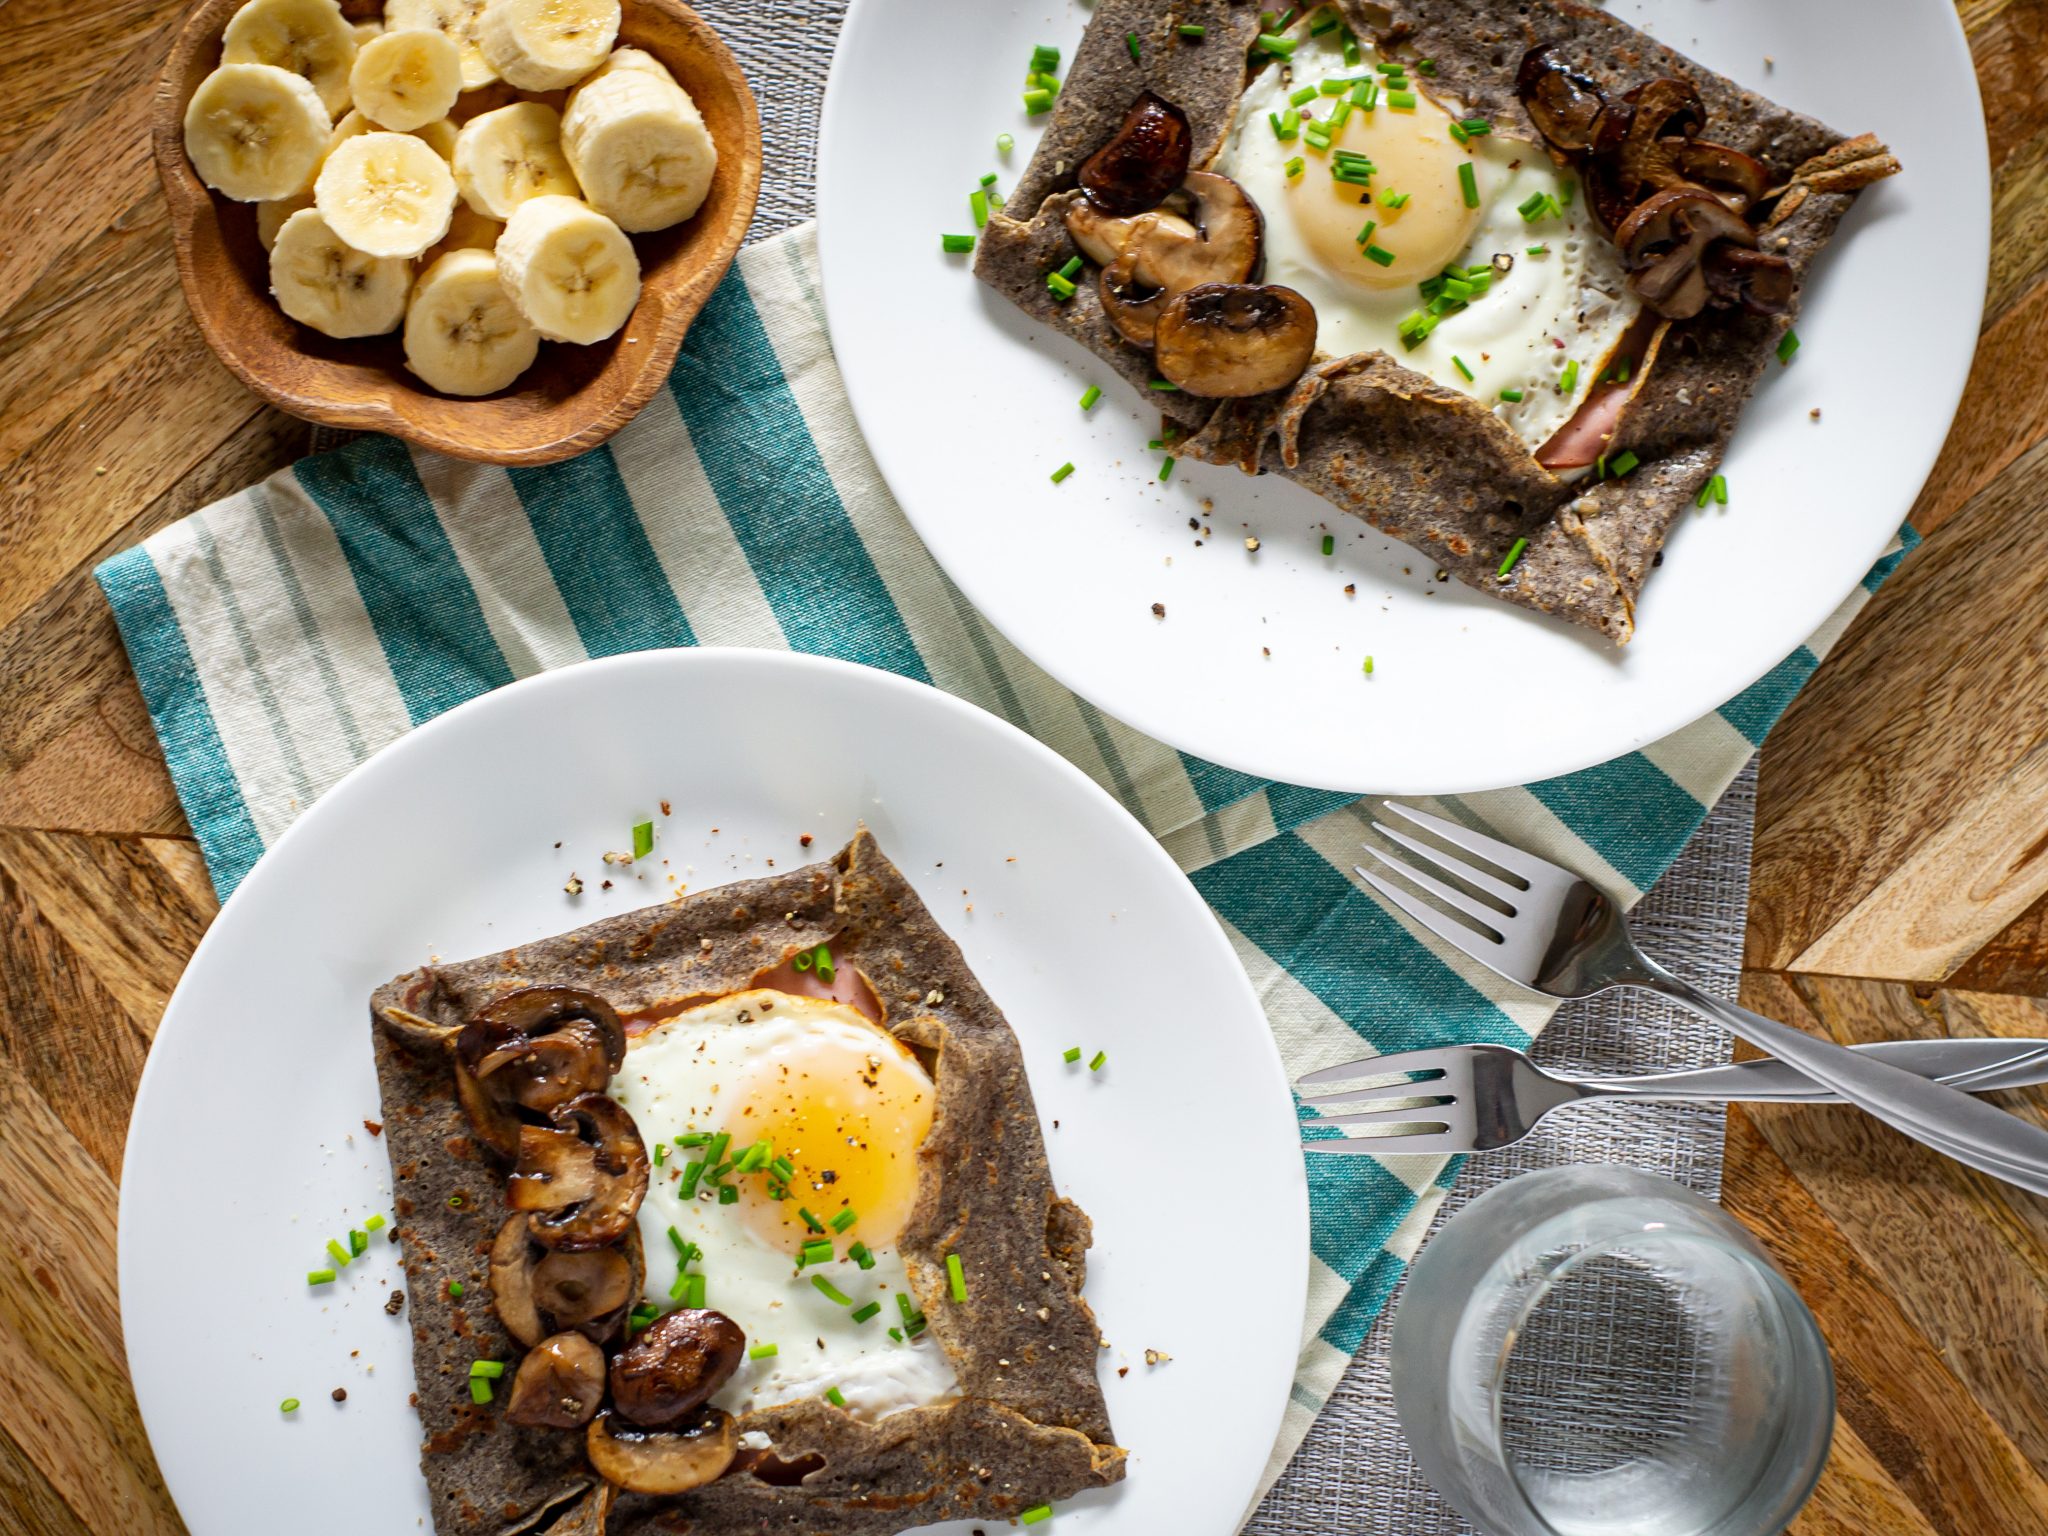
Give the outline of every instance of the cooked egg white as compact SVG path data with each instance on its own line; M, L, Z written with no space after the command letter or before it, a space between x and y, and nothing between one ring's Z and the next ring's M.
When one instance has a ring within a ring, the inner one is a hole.
M917 1150L932 1122L936 1093L928 1073L905 1047L847 1003L752 989L683 1011L633 1041L610 1094L633 1114L646 1142L666 1144L638 1218L648 1263L646 1300L665 1308L677 1305L678 1240L702 1250L689 1269L704 1276L706 1305L727 1314L746 1332L750 1349L773 1343L775 1355L747 1361L712 1401L737 1414L838 1389L849 1412L871 1419L955 1395L958 1382L943 1352L929 1336L898 1342L887 1330L902 1327L898 1296L910 1293L896 1243L916 1196ZM733 1172L724 1181L739 1192L737 1201L723 1204L707 1179L684 1197L687 1166L709 1148L680 1148L674 1138L693 1133L728 1136L727 1159L764 1139L795 1167L786 1199L771 1199L769 1174ZM796 1256L806 1241L832 1241L833 1262L798 1270ZM872 1254L872 1268L862 1269L848 1254L857 1241ZM819 1275L849 1300L842 1306L812 1282ZM855 1312L874 1301L880 1313L857 1323ZM811 1232L799 1212L807 1210L828 1230ZM855 1217L842 1233L829 1224L847 1210Z
M1534 451L1568 421L1609 362L1640 307L1628 290L1617 252L1596 225L1569 173L1559 171L1539 146L1493 131L1458 140L1450 130L1470 116L1456 100L1431 93L1432 79L1409 74L1412 109L1394 107L1369 45L1358 65L1345 65L1338 31L1311 38L1306 19L1290 32L1298 44L1286 67L1269 67L1249 86L1215 168L1243 185L1265 215L1265 281L1299 290L1317 310L1319 351L1334 358L1377 349L1441 384L1483 401ZM1491 285L1412 348L1401 334L1402 321L1428 305L1419 287L1448 268L1487 267ZM1301 136L1280 140L1271 120L1290 111L1332 130L1327 152ZM1374 167L1368 186L1353 185L1330 174L1339 150L1366 156ZM1375 106L1341 108L1358 78L1378 85ZM1521 206L1542 194L1557 199L1557 210L1526 221ZM1468 199L1459 168L1471 165L1475 192ZM1345 81L1343 95L1323 94L1325 82ZM1318 93L1297 106L1289 99L1307 87Z

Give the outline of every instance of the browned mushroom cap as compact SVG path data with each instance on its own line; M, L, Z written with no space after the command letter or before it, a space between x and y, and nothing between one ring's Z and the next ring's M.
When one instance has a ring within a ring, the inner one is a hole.
M1695 189L1678 189L1655 194L1632 213L1615 232L1615 239L1631 272L1630 288L1645 305L1666 319L1691 319L1705 308L1712 294L1703 264L1710 248L1722 241L1753 249L1756 237L1750 226L1709 193Z
M740 1327L724 1314L710 1309L678 1309L658 1318L613 1359L610 1374L613 1401L620 1415L646 1428L670 1427L693 1415L730 1379L744 1357L746 1337Z
M645 1279L637 1226L629 1229L622 1245L586 1251L546 1250L532 1239L526 1214L515 1214L501 1227L490 1252L489 1272L493 1307L506 1329L524 1345L533 1346L549 1333L573 1328L602 1344L614 1334Z
M651 1431L617 1422L614 1415L605 1414L592 1421L586 1436L586 1449L593 1469L609 1482L626 1490L651 1495L679 1494L715 1481L732 1463L736 1446L729 1415L715 1409L707 1411L700 1422L684 1430Z
M1714 193L1737 214L1745 214L1768 194L1770 187L1769 169L1755 158L1737 150L1704 140L1665 139L1658 142L1672 155L1679 176Z
M1606 103L1606 97L1594 80L1569 66L1555 45L1546 43L1530 50L1524 57L1517 76L1517 93L1539 132L1556 148L1571 153L1591 147L1595 125Z
M1127 111L1115 134L1082 164L1076 177L1082 190L1092 205L1111 216L1130 216L1155 207L1183 181L1189 167L1193 139L1187 118L1178 108L1149 90L1142 92Z
M602 1090L624 1060L625 1038L622 1023L608 1002L595 994L567 987L536 987L508 993L481 1008L456 1035L454 1043L458 1095L478 1137L506 1157L518 1155L518 1109L544 1116L580 1094Z
M1797 287L1797 274L1791 262L1782 255L1747 249L1725 242L1711 248L1703 264L1706 279L1717 303L1739 304L1748 311L1762 315L1779 315L1789 311Z
M1257 207L1236 182L1215 172L1191 172L1164 207L1116 225L1098 219L1081 204L1068 213L1068 224L1077 241L1102 247L1120 232L1113 259L1104 266L1100 284L1104 310L1121 334L1136 346L1151 346L1159 315L1172 297L1204 283L1244 283L1259 263L1263 225Z
M1285 287L1214 283L1190 289L1167 304L1158 323L1155 356L1161 375L1189 394L1212 398L1236 398L1264 393L1293 383L1306 368L1314 352L1318 322L1313 307L1301 295Z
M547 1332L533 1296L532 1277L536 1247L529 1235L528 1216L514 1213L500 1228L489 1255L489 1280L494 1310L505 1328L522 1346L533 1347Z
M1691 82L1671 77L1650 80L1626 93L1622 101L1631 109L1618 155L1617 179L1623 195L1635 197L1655 188L1645 183L1648 171L1657 161L1657 143L1666 137L1693 138L1703 127L1707 116L1698 92ZM1612 136L1603 129L1595 138L1602 145Z
M602 1350L580 1332L563 1332L544 1339L524 1356L516 1371L505 1416L512 1423L539 1428L572 1429L588 1423L602 1400L605 1382L605 1362Z
M647 1190L650 1171L647 1150L628 1112L603 1094L586 1093L555 1110L547 1127L521 1126L518 1162L507 1184L506 1201L513 1210L533 1213L529 1226L533 1240L548 1248L574 1250L601 1248L626 1236Z

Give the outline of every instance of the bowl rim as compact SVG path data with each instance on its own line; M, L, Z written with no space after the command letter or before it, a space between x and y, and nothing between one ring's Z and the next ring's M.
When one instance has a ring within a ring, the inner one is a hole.
M621 0L667 14L690 32L711 66L733 89L743 121L737 189L728 220L709 247L709 259L688 277L679 301L664 307L644 345L634 348L635 365L622 394L597 417L567 431L554 427L524 439L499 431L490 444L409 419L383 398L337 399L283 385L229 333L212 324L203 307L194 233L200 219L220 216L214 198L191 167L184 150L183 123L186 99L180 84L201 48L218 47L222 30L242 0L202 0L185 16L158 76L152 110L152 153L166 200L181 291L194 324L212 352L243 386L276 408L316 424L392 435L421 447L469 461L508 466L538 466L574 457L607 441L640 411L667 381L687 331L735 259L752 224L759 193L763 156L758 103L736 58L714 28L684 0ZM403 386L428 398L422 388Z

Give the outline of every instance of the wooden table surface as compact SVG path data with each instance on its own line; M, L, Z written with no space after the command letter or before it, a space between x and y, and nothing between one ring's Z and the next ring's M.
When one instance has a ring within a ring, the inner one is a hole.
M96 561L305 452L309 429L258 404L210 357L182 305L146 141L152 85L182 7L169 0L10 0L0 18L0 186L8 190L0 259L0 1017L0 1179L13 1219L0 1259L0 1531L135 1536L180 1530L126 1384L115 1284L115 1196L132 1093L162 1007L216 907L91 567ZM1845 1041L1942 1033L2048 1035L2048 444L2048 0L1959 0L1983 82L1996 178L1993 265L1978 363L1951 442L1913 514L1927 542L1866 610L1765 747L1744 995L1749 1005ZM1841 1403L1833 1459L1799 1536L2015 1536L2048 1531L2048 1205L1961 1170L1846 1109L1776 1108L1731 1112L1725 1201L1775 1252L1817 1313L1835 1356ZM1928 281L1940 282L1941 232L1927 231ZM1898 387L1911 388L1911 337L1902 335ZM2007 1096L2041 1118L2048 1092Z

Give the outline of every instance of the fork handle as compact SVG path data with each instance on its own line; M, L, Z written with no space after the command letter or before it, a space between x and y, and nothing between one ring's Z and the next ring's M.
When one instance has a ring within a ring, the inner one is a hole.
M2048 1196L2048 1132L1962 1091L1918 1076L1706 994L1644 957L1642 971L1631 979L1702 1013L1902 1132L1960 1162L2035 1193Z
M1767 1057L1737 1063L1654 1074L1570 1079L1574 1086L1600 1096L1652 1100L1688 1100L1742 1102L1841 1103L1843 1097L1776 1058ZM1909 1071L1977 1093L2048 1083L2048 1039L1992 1038L1878 1041L1849 1048L1859 1054L1872 1056Z

